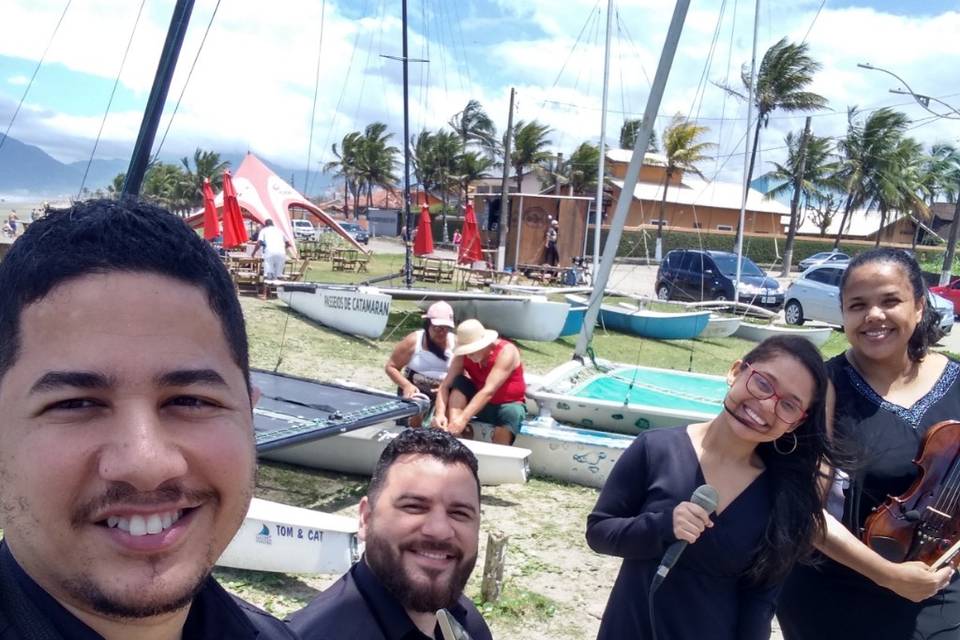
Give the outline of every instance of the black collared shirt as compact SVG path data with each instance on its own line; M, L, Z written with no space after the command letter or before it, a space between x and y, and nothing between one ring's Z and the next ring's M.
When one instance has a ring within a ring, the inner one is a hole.
M435 627L433 637L425 636L412 621L401 604L397 600L386 588L368 566L365 557L350 569L357 587L387 640L442 640L443 637L438 626ZM489 640L492 636L479 614L470 616L467 606L469 602L462 594L456 604L448 609L453 616L470 635L472 640Z
M193 602L181 635L184 640L202 639L207 640L287 640L296 639L296 635L279 620L226 592L213 578L209 577ZM0 562L6 564L21 592L55 633L67 640L103 640L101 636L77 618L34 581L19 565L5 544L0 544Z

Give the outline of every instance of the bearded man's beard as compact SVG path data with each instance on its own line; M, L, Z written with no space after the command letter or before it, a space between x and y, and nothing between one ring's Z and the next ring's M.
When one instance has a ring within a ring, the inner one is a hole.
M382 583L406 609L419 612L434 612L442 608L448 608L456 604L476 563L477 557L476 552L470 557L463 557L461 552L450 544L425 541L414 543L401 544L398 551L392 547L390 541L379 536L368 527L365 552L366 562ZM426 583L422 580L415 580L408 576L403 566L401 554L412 548L427 551L444 552L454 556L456 564L453 573L446 579L436 578Z

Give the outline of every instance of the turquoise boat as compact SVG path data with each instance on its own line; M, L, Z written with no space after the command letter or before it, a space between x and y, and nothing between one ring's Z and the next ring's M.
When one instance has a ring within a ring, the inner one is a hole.
M728 388L725 377L598 361L598 367L573 360L556 368L541 378L528 382L527 393L529 409L570 425L609 432L635 435L647 429L682 425L710 420L720 412Z
M697 337L706 327L710 319L710 312L706 311L671 313L652 311L641 309L631 309L604 304L600 308L599 323L608 329L648 338L665 340L678 339L691 339ZM571 305L587 305L587 298L571 294L565 297Z

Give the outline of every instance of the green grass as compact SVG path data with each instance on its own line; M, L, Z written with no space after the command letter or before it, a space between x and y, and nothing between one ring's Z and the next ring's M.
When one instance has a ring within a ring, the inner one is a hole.
M517 586L511 581L506 581L498 601L494 603L483 602L476 598L475 602L488 623L495 621L503 621L515 623L533 620L544 620L553 616L557 609L556 603L551 599L538 593Z

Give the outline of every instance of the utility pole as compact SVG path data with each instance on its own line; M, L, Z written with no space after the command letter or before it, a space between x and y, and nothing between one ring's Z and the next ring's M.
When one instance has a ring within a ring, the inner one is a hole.
M797 231L799 206L800 197L805 169L807 142L809 138L812 118L807 115L803 132L800 142L798 165L797 171L794 177L794 191L791 203L791 213L781 273L781 277L789 276L792 260L793 248Z
M509 206L508 183L510 165L515 89L511 87L509 105L508 122L504 145L504 159L501 186L501 200L498 227L498 243L496 265L497 271L503 271L505 263L506 235L510 210Z

